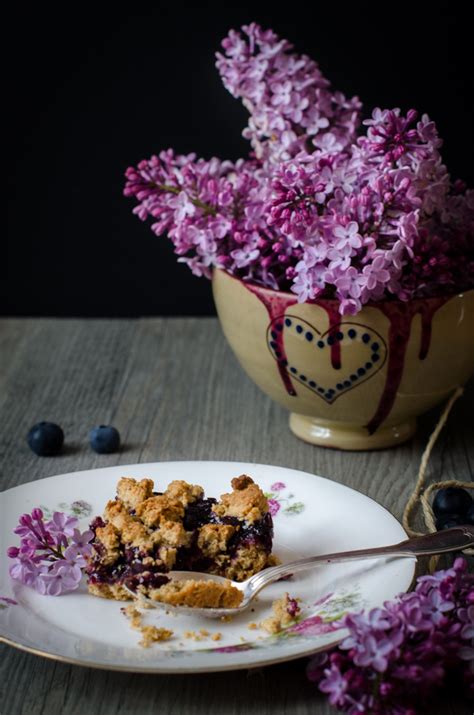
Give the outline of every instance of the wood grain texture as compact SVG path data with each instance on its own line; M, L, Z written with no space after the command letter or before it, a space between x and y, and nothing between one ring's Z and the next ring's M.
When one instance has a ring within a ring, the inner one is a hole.
M198 459L262 462L314 472L357 489L383 504L399 519L412 487L423 448L439 414L436 409L421 419L418 434L412 442L395 449L369 453L347 453L313 447L296 439L288 430L286 412L261 393L242 371L225 342L216 319L192 319L102 320L1 320L0 327L0 485L3 489L52 475L90 468L151 461ZM0 664L0 715L126 715L171 714L202 715L209 713L228 715L326 715L335 712L305 679L303 660L257 670L193 676L155 676L107 672L56 663L2 646ZM474 452L472 420L474 391L471 386L456 406L433 454L429 469L431 478L473 479ZM29 450L24 439L29 426L42 419L57 421L66 430L66 453L56 458L36 458ZM88 448L87 435L91 425L112 422L121 432L125 447L118 455L97 455ZM454 698L430 710L430 715L468 715L469 707Z

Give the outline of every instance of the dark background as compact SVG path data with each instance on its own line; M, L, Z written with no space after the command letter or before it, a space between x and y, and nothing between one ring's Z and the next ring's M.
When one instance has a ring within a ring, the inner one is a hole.
M247 152L247 142L239 135L246 122L246 110L224 90L214 63L214 54L228 29L255 20L293 41L297 49L315 58L328 78L347 95L359 94L368 115L373 106L415 108L428 113L436 122L445 141L444 158L452 174L473 184L472 27L460 3L434 3L360 4L350 12L340 3L283 4L281 10L263 11L255 5L245 8L167 6L155 3L153 9L127 10L67 3L59 10L44 4L32 10L22 4L4 24L4 41L8 41L4 64L8 69L3 89L6 149L3 169L8 181L8 234L1 253L0 315L109 316L213 314L210 284L177 263L170 242L155 235L132 214L133 201L122 196L123 173L127 166L170 146L183 153L195 150L199 155L235 158Z

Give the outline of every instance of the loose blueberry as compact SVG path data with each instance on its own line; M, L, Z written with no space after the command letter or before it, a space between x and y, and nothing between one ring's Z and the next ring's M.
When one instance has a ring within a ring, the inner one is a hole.
M470 524L474 524L474 500L467 512L466 517L466 522L464 523Z
M53 456L60 452L64 442L64 433L60 426L54 423L44 421L34 425L29 431L27 437L28 444L32 451L39 456Z
M472 504L472 499L467 490L457 487L449 487L438 490L433 502L433 511L436 517L444 514L454 514L465 515L471 506Z
M118 431L115 427L102 425L92 429L89 434L90 447L99 454L108 454L118 451L120 444L120 435Z
M465 523L465 516L457 514L443 514L438 516L436 520L436 527L438 531L462 525Z

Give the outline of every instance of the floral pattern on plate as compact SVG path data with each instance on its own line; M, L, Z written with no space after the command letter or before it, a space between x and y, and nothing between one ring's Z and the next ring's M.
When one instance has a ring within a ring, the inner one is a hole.
M270 513L273 517L280 513L287 515L293 515L301 513L305 507L304 503L300 501L294 501L294 494L290 493L284 495L283 492L287 488L285 482L274 482L270 488L271 492L264 492L268 500Z
M77 500L70 503L63 502L58 504L57 508L52 509L43 505L40 507L46 519L50 519L55 511L59 511L65 513L65 514L74 516L78 518L85 518L91 516L93 509L89 503L83 500Z
M279 632L263 639L234 645L203 649L207 652L226 653L233 653L258 648L272 647L279 642L286 642L290 639L309 639L339 630L340 626L336 623L347 613L361 610L364 604L358 587L352 591L342 591L338 593L329 593L312 605L307 605L302 607L300 616L296 620L296 622Z

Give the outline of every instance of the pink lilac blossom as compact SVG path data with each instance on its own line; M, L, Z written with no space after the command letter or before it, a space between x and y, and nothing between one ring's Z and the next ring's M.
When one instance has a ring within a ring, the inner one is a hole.
M302 152L313 151L315 146L323 147L328 151L339 151L354 140L356 129L360 121L361 104L357 97L347 100L344 95L331 89L329 81L323 76L317 64L305 55L298 55L291 52L293 46L286 40L280 38L271 30L263 30L256 22L242 27L242 32L231 31L222 43L224 53L217 53L217 66L225 86L234 97L240 98L250 114L249 123L243 134L250 140L257 157L266 161L275 162L288 159Z
M93 537L93 532L89 530L82 532L78 529L78 519L60 512L54 512L51 519L45 522L42 510L36 507L31 513L22 515L19 519L19 524L13 532L21 537L20 547L10 547L6 554L15 561L9 571L11 578L33 588L42 594L55 596L74 590L78 587L82 574L81 570L86 564L87 557L91 554L92 548L90 543Z
M468 573L466 561L458 557L452 568L419 578L415 590L368 612L346 615L337 625L348 629L349 633L338 649L329 654L318 654L309 663L307 673L310 680L317 684L320 690L328 695L330 703L341 710L351 713L371 713L383 715L416 715L418 707L425 708L431 698L435 698L438 690L450 682L454 687L456 678L463 680L468 692L474 695L474 576Z
M348 99L332 89L316 64L306 56L296 55L287 41L253 23L239 32L231 31L223 43L224 52L217 55L217 66L227 89L241 99L251 114L245 134L253 146L249 158L234 162L198 159L194 154L180 155L169 149L127 170L124 194L137 200L134 211L142 221L151 218L153 232L170 237L179 261L188 265L195 275L211 278L213 269L220 268L242 280L277 290L294 292L299 302L336 298L341 314L357 314L367 302L393 299L405 300L464 290L474 286L474 194L458 181L452 183L439 151L442 144L433 121L413 110L377 109L360 125L358 98Z

